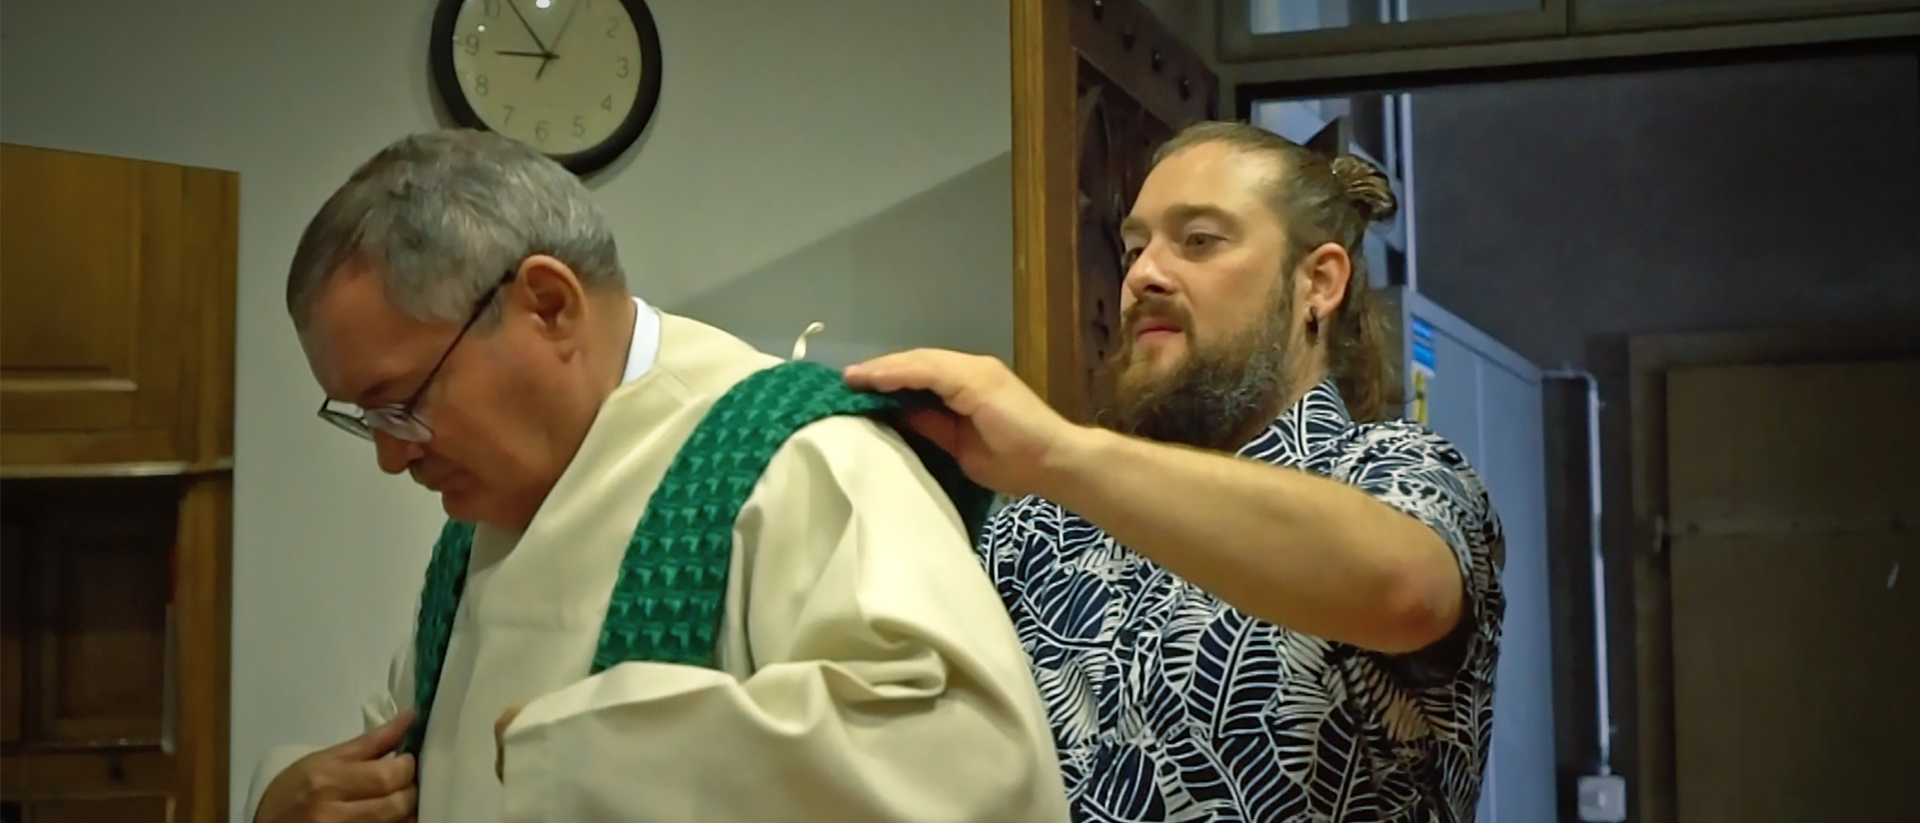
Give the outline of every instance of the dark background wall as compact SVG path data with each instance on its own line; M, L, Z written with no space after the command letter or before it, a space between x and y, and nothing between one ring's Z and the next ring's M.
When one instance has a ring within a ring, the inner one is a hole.
M1627 540L1632 526L1626 340L1635 334L1769 329L1898 322L1920 333L1920 63L1909 53L1536 81L1418 92L1414 103L1419 290L1543 366L1589 369L1601 380L1605 519L1615 771L1632 776L1637 744L1632 580ZM1551 547L1556 561L1554 601L1560 767L1566 776L1591 769L1597 748L1593 717L1592 604L1587 565L1584 397L1559 384L1548 392Z
M1428 90L1415 95L1415 152L1419 222L1419 290L1543 366L1570 366L1597 372L1605 405L1601 421L1605 530L1615 770L1633 776L1638 744L1630 535L1633 521L1625 341L1636 333L1745 331L1882 321L1920 330L1920 63L1910 54L1890 54ZM1561 774L1570 778L1595 766L1593 630L1587 529L1583 391L1561 383L1548 391L1549 535L1555 556L1555 686Z
M1414 119L1421 289L1545 366L1583 362L1595 334L1766 327L1836 320L1911 317L1920 306L1920 110L1920 71L1912 57L1886 56L1697 69L1445 89L1416 94Z

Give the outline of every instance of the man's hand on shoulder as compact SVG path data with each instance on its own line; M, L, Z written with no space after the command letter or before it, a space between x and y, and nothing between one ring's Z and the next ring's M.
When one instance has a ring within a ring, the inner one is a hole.
M962 470L976 482L1006 496L1045 495L1052 475L1088 431L1060 416L997 358L935 349L920 349L883 356L848 367L843 373L850 387L883 392L922 390L934 392L947 408L916 410L907 415L907 424L955 457Z
M385 724L349 740L300 759L276 776L263 793L253 823L399 823L413 818L417 804L415 761L412 755L387 756L399 745L415 716L408 710Z

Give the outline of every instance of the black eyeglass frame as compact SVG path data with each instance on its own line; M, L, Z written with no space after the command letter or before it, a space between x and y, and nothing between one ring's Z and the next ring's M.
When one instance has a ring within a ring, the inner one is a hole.
M455 349L490 306L494 298L517 277L518 268L511 270L479 297L468 319L415 391L403 402L354 412L334 407L335 403L356 408L353 404L324 397L317 416L351 434L369 441L373 440L376 431L382 431L405 442L424 444L432 439L432 430L415 412Z

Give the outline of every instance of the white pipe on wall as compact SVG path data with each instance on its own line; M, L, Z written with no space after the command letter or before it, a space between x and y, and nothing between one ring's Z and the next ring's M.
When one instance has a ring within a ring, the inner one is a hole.
M1563 369L1545 373L1546 378L1584 381L1587 388L1587 426L1590 511L1589 531L1593 595L1597 724L1597 737L1599 745L1599 774L1610 775L1611 743L1614 731L1610 708L1605 571L1605 563L1602 547L1602 523L1603 505L1601 460L1600 413L1603 406L1597 380L1590 372Z

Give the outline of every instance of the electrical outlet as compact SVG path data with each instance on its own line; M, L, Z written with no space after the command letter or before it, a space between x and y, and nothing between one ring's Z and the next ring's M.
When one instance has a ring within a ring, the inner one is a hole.
M1579 819L1585 823L1623 823L1626 819L1627 808L1626 795L1626 784L1623 777L1616 775L1592 775L1579 778L1577 786Z

